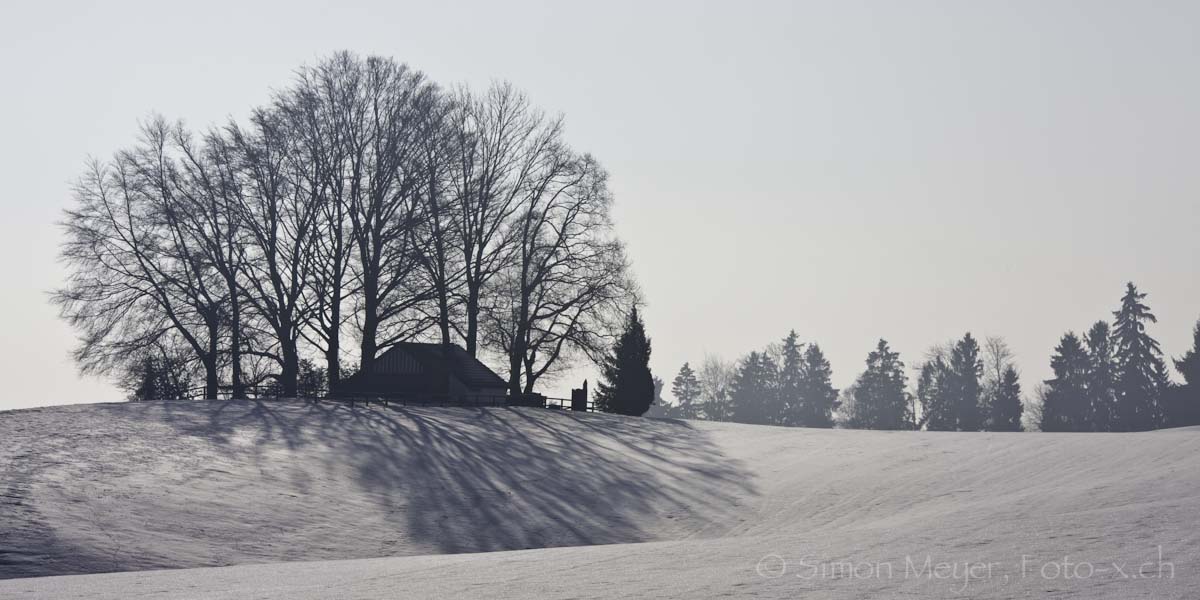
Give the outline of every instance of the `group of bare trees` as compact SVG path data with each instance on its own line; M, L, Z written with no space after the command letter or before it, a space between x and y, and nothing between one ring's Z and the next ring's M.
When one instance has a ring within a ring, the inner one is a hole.
M84 371L110 375L157 355L203 372L206 397L215 398L225 385L238 397L250 385L273 380L284 395L295 396L302 359L317 357L333 387L343 376L343 360L362 367L395 343L416 339L462 344L472 355L487 354L505 363L512 393L526 392L576 359L599 357L636 293L621 244L613 232L606 173L593 157L572 151L564 141L562 121L545 115L509 84L496 84L483 93L438 87L419 72L391 59L340 54L298 72L295 82L249 118L197 134L157 117L144 124L140 142L106 161L93 162L76 188L74 207L67 212L62 253L71 270L67 285L53 296L64 316L81 334L75 357Z

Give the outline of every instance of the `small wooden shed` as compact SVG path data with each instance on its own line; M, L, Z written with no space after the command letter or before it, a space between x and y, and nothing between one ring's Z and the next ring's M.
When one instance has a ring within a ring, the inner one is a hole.
M367 368L345 379L338 385L337 393L341 395L363 395L383 397L437 400L442 399L502 399L507 393L507 382L460 346L451 344L406 342L394 345L369 364Z

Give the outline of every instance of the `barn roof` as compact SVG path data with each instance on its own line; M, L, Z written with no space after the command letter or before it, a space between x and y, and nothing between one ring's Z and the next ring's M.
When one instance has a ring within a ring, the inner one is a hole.
M475 388L488 387L507 387L507 382L476 358L471 356L466 350L455 344L404 342L394 345L376 359L378 361L382 360L390 354L397 352L406 354L414 359L428 371L438 372L447 367L453 376L469 387Z

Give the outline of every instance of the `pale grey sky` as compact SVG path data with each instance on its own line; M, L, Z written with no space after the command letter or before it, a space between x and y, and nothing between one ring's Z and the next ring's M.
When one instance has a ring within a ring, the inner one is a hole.
M595 154L611 172L618 224L649 302L645 315L654 344L653 369L668 383L684 360L698 362L706 351L732 358L775 341L791 328L827 349L839 387L851 382L876 339L885 336L911 365L929 345L964 333L1005 336L1018 354L1028 390L1048 375L1048 357L1060 334L1110 316L1128 279L1138 283L1161 322L1152 330L1171 356L1184 352L1200 308L1200 207L1200 3L1192 2L1036 2L376 2L9 3L0 9L0 175L0 276L4 282L1 408L120 399L109 383L78 378L67 354L74 340L45 297L62 279L55 222L70 199L68 188L89 155L104 156L136 139L137 121L154 111L200 126L244 115L302 64L342 48L405 60L443 84L509 79L547 110L565 112L571 145Z

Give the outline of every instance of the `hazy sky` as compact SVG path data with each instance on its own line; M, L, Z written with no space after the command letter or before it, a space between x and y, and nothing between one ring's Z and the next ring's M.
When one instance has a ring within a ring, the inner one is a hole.
M0 10L0 175L0 275L4 281L1 408L120 399L120 392L104 381L79 378L68 358L74 335L47 302L46 292L62 282L57 221L88 155L103 157L135 140L138 120L155 111L198 127L246 114L299 66L339 49L393 56L445 84L510 79L543 108L565 114L571 145L595 154L610 171L618 224L645 292L655 374L669 382L684 361L699 362L707 351L733 358L782 337L790 328L827 349L839 388L850 382L881 335L912 364L929 345L972 330L977 336L1004 335L1017 352L1027 388L1049 375L1048 356L1062 333L1110 316L1128 279L1142 287L1161 322L1151 330L1173 357L1185 351L1200 310L1200 207L1200 2L848 2L816 3L585 2L290 2L257 6L216 2L7 3Z

